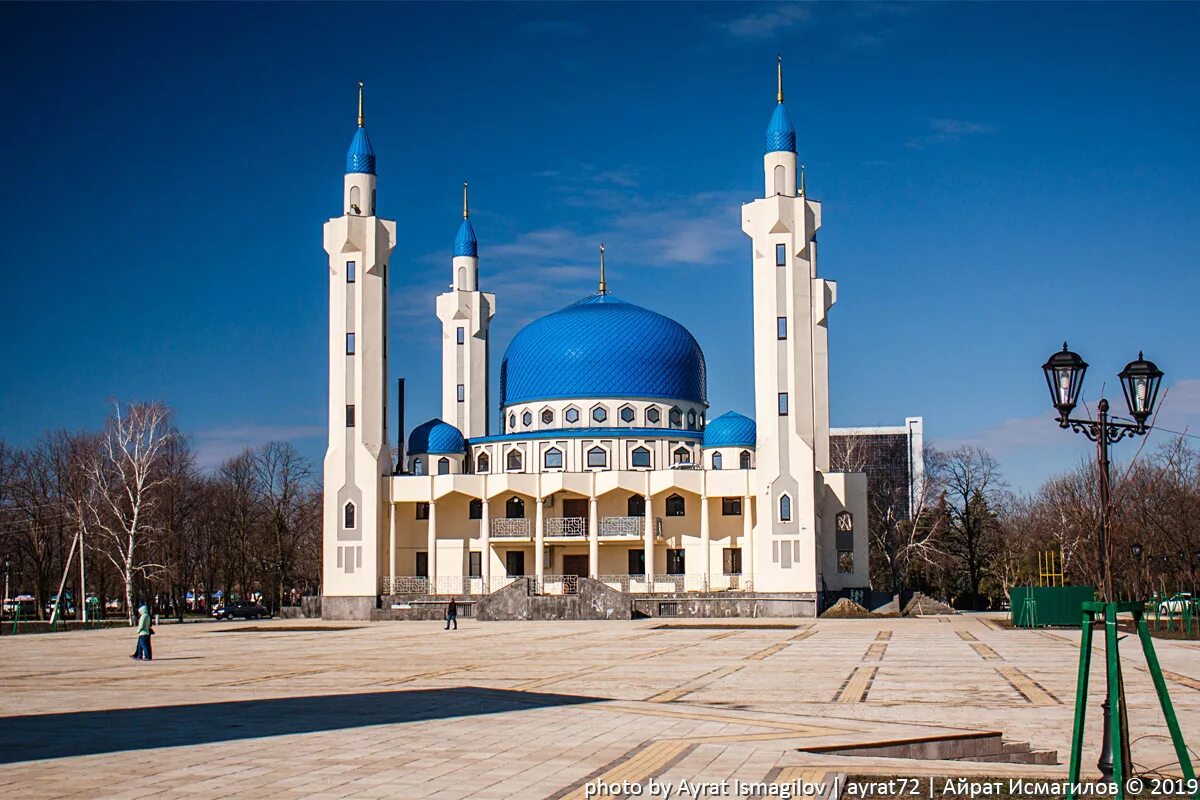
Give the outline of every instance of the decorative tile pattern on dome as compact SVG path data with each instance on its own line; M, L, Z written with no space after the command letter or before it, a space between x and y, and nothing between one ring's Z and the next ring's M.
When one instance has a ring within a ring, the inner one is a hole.
M412 454L464 454L466 451L464 435L455 427L435 417L414 429L409 436L407 453Z
M703 354L695 338L681 324L655 312L620 300L609 294L596 294L530 323L512 339L501 365L500 405L551 399L619 397L676 400L706 403L706 367Z
M789 116L783 103L778 103L772 116L766 134L766 152L796 152L796 133Z
M756 421L736 412L730 411L709 422L704 431L703 447L756 447Z
M357 173L376 174L376 157L365 128L359 127L356 131L347 153L346 160L346 174Z
M456 236L453 256L462 256L477 257L477 241L475 233L469 219L463 219Z

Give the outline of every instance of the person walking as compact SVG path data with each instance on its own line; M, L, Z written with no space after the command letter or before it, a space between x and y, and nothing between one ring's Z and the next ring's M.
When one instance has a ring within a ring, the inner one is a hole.
M150 640L153 633L148 606L144 604L139 607L138 635L135 653L129 657L136 660L152 660L152 649Z
M457 606L455 598L451 598L447 607L446 616L446 623L445 630L449 630L452 623L456 631L457 629Z

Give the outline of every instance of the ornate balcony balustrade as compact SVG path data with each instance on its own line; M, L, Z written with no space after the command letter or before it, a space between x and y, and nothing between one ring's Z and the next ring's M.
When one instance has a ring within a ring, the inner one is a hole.
M645 517L602 517L600 521L599 536L614 536L643 537L645 530ZM661 534L662 528L662 519L655 519L655 534Z
M544 525L544 535L548 537L584 537L588 535L588 519L583 517L548 517L543 519Z
M491 520L491 536L498 538L521 538L531 536L532 527L530 518L496 518Z

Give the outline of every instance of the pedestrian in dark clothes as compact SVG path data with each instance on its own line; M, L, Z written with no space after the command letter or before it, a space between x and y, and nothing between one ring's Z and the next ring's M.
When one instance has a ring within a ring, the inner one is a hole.
M449 602L446 613L446 623L445 630L449 630L452 623L456 631L457 629L457 606L456 601L453 597Z
M152 660L152 650L150 641L153 633L148 607L144 604L139 607L138 635L135 653L129 657L136 660Z

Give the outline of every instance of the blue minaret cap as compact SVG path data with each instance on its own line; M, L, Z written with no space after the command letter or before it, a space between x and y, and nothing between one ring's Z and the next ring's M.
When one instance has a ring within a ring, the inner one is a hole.
M477 257L477 241L475 233L469 219L467 188L467 183L463 182L463 220L456 235L453 256L462 256Z
M363 110L363 82L359 81L358 108L358 127L348 150L346 160L346 174L356 173L376 175L376 160L374 151L364 126L365 122Z
M782 81L782 60L780 55L777 60L777 105L767 129L766 138L766 152L796 152L796 137L795 130L785 108Z

